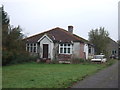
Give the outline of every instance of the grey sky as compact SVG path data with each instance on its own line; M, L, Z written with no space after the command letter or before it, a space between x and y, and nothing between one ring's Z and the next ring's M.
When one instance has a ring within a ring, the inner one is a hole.
M66 29L68 25L73 25L74 27L74 33L86 39L88 39L88 32L92 29L94 29L100 27L100 26L105 27L105 29L109 31L110 35L111 38L116 41L118 40L118 1L120 0L13 0L7 1L9 0L4 0L0 3L4 5L5 11L7 11L10 17L11 24L15 26L20 25L24 31L22 32L27 33L29 33L26 35L30 36L56 27L60 27Z

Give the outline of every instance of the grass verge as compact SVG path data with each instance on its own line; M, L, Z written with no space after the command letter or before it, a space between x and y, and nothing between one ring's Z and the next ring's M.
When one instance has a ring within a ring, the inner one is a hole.
M2 72L2 80L3 88L66 88L70 86L74 83L85 78L87 76L93 74L99 70L100 70L106 67L111 65L117 61L115 60L109 60L107 63L101 64L86 63L80 64L39 64L32 62L34 63L29 63L13 65L9 66L4 66Z

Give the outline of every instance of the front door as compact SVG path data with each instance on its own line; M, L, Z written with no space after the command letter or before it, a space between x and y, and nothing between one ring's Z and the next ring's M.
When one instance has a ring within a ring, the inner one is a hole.
M43 58L48 58L48 44L43 44Z

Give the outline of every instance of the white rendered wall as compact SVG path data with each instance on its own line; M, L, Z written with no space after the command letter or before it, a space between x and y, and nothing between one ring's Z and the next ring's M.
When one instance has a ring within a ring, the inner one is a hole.
M53 42L52 42L46 37L44 37L40 42L40 47L41 49L40 54L42 58L43 56L43 44L48 44L48 58L54 59L53 58L53 49L54 45Z
M84 51L86 55L87 56L85 56L87 60L88 58L88 44L84 44Z

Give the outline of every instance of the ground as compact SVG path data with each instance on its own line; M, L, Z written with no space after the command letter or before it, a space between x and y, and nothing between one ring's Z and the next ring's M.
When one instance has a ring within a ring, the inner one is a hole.
M103 70L95 74L84 79L84 80L77 83L72 86L72 88L118 88L118 62L115 63L115 64L110 67L106 68Z
M2 80L3 78L2 85L3 83L3 88L67 88L71 86L74 83L85 78L86 76L91 75L100 70L106 67L107 66L112 64L114 62L110 62L103 64L88 64L90 63L82 64L39 64L34 62L32 63L19 64L17 65L5 66L1 69L3 69L2 76L3 74Z

